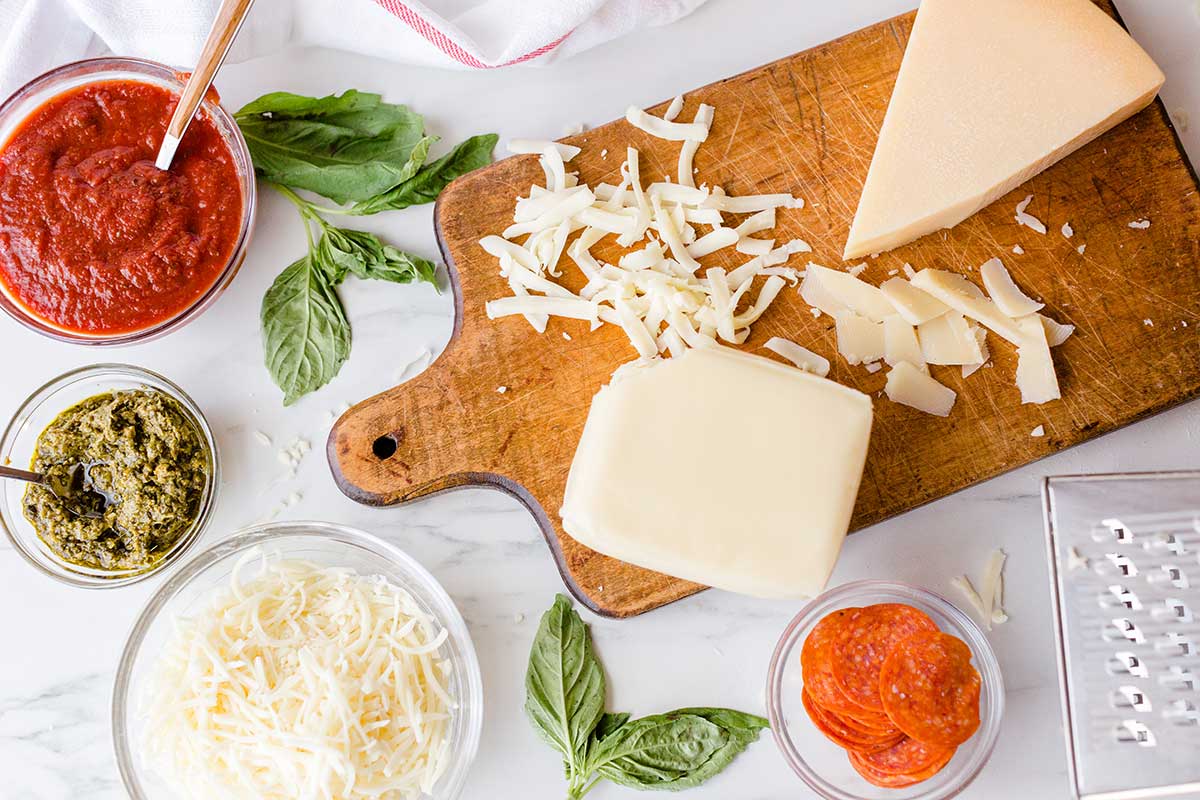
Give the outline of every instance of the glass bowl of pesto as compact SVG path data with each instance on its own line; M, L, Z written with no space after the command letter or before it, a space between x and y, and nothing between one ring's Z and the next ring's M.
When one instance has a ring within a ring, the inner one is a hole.
M202 412L182 389L156 372L125 364L98 364L69 371L36 390L17 411L0 438L0 463L60 478L55 489L14 480L1 481L0 525L18 553L38 570L65 583L82 588L111 588L132 584L173 563L199 538L212 514L219 477L216 441ZM80 483L105 501L96 513L81 514L74 496Z

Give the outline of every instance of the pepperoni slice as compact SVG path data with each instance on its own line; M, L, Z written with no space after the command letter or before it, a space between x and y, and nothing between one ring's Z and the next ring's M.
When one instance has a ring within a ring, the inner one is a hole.
M884 661L898 643L918 633L938 631L937 626L930 617L918 609L900 603L876 604L857 610L839 624L833 635L831 666L833 681L851 703L877 713L885 712L880 695L880 674Z
M955 752L955 747L945 748L929 745L907 738L887 750L869 754L851 751L847 754L853 767L863 778L874 785L886 788L900 788L921 782L934 776L949 763Z
M820 620L806 638L802 647L800 656L804 689L821 708L846 716L865 715L868 720L878 721L881 726L892 727L885 717L880 721L881 714L867 709L852 702L838 686L832 674L832 645L842 626L862 609L850 608L832 612Z
M955 747L970 738L979 727L980 675L971 663L971 652L968 646L955 636L938 631L914 634L897 645L886 659L880 674L880 689L885 711L899 729L911 737L934 746Z
M814 725L829 739L845 749L865 753L873 753L889 749L905 738L898 729L889 734L881 734L854 728L843 719L834 713L823 709L815 703L806 690L802 694L802 703Z

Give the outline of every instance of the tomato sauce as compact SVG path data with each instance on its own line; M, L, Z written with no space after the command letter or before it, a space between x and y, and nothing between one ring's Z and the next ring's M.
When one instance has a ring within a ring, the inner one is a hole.
M185 134L169 172L155 168L154 159L177 98L165 87L133 80L113 80L84 85L53 97L24 120L0 151L0 279L6 292L31 314L63 330L94 335L118 335L151 328L183 312L214 285L231 258L241 232L243 196L233 154L212 120L199 113Z

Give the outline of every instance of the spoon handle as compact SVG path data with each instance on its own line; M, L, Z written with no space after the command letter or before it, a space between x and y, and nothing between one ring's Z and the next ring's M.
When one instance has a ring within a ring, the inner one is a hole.
M223 0L220 6L196 66L185 86L170 121L156 160L156 167L164 170L169 168L179 143L225 58L252 5L254 0Z
M0 466L0 478L9 478L36 483L43 483L43 476L38 473L4 466Z

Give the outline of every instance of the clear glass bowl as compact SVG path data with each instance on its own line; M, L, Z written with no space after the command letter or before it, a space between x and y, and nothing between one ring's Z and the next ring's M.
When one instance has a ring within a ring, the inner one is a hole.
M943 598L929 591L901 583L880 581L860 581L842 585L819 596L798 613L785 630L770 662L767 689L768 714L775 739L787 763L810 788L827 800L944 800L962 792L980 772L992 753L999 732L1004 706L1004 687L999 665L985 635L967 615ZM855 772L842 748L827 739L810 721L801 702L803 683L799 651L807 635L823 617L834 610L889 602L904 603L926 612L944 632L960 637L971 649L974 664L981 674L980 729L960 747L948 765L934 777L904 789L874 787Z
M118 334L90 334L66 329L34 314L9 294L0 282L0 308L24 326L53 339L84 345L122 345L152 340L182 326L208 308L232 281L244 260L256 217L257 194L253 166L247 145L233 117L218 104L205 99L198 110L213 121L231 152L238 176L242 199L242 219L237 241L228 262L213 284L187 307L174 316L145 328ZM17 91L0 105L0 149L4 146L25 118L54 96L84 84L108 80L135 80L162 86L177 94L181 92L184 84L179 73L168 66L141 59L114 57L105 57L74 62L55 68L34 79Z
M22 500L27 484L16 480L0 480L0 525L18 553L41 572L68 584L85 588L112 588L137 582L175 562L200 536L211 517L220 480L218 451L214 436L201 410L182 389L164 377L146 369L124 364L98 364L67 372L36 390L19 408L0 437L0 463L27 470L30 466L40 434L63 411L90 397L111 391L151 388L173 397L190 416L209 454L208 477L197 518L161 559L145 568L124 570L103 570L75 564L60 557L43 542L32 525L23 515Z
M245 553L259 547L267 554L307 560L323 565L352 568L362 575L379 575L410 592L417 602L449 632L441 651L450 665L448 690L458 703L451 725L449 765L432 792L438 800L453 800L459 796L477 752L483 724L483 700L481 672L469 631L450 597L431 574L407 554L392 545L359 530L322 522L275 522L244 529L193 557L162 585L136 620L119 663L113 695L112 723L117 762L125 788L132 800L177 800L180 796L143 762L139 745L145 732L136 708L148 673L173 628L173 619L199 611L211 601L213 592L229 585L234 567ZM252 562L241 571L249 576L256 569Z

